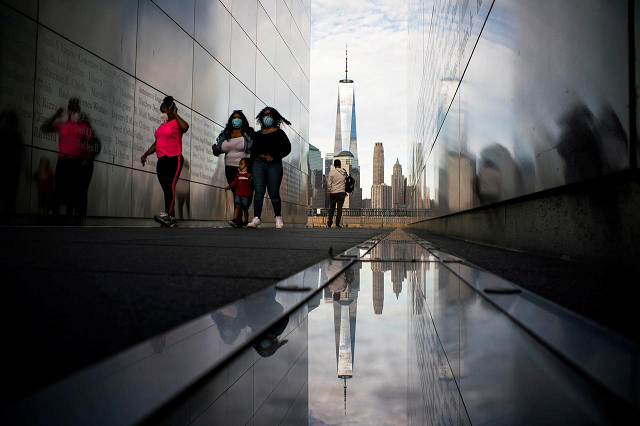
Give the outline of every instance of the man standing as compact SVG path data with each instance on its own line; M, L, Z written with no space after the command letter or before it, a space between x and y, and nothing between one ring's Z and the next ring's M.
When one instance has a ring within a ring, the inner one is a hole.
M328 227L332 227L334 211L337 205L336 228L342 228L341 224L342 210L346 195L345 184L347 176L347 172L341 168L341 161L337 159L333 163L334 167L330 172L327 181L327 186L330 197L330 205L328 222L327 223Z

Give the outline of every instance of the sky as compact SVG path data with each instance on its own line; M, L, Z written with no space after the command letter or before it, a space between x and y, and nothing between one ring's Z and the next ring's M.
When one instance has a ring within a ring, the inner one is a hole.
M313 0L311 4L312 14L310 143L319 148L324 159L326 152L334 151L338 81L344 78L345 60L345 45L348 45L349 78L355 81L356 113L359 159L361 167L361 186L363 190L363 198L370 198L372 179L373 147L375 142L383 142L385 157L384 183L390 184L393 165L398 157L406 177L408 168L407 157L407 2L400 0Z

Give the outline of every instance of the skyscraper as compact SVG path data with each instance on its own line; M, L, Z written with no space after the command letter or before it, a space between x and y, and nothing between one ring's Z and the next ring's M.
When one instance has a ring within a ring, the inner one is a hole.
M308 192L308 207L313 209L324 208L325 206L325 193L323 185L323 161L319 149L313 145L309 143L308 165L309 169Z
M337 107L335 135L334 155L338 155L341 151L350 151L358 159L356 123L355 100L355 92L354 81L348 78L348 67L347 58L345 58L345 79L339 80Z
M392 182L391 184L392 188L392 208L398 208L405 203L404 195L405 189L405 179L402 173L402 167L399 162L399 158L393 167ZM375 152L374 157L375 159Z
M376 142L374 147L373 162L373 185L380 184L384 183L384 150L382 142Z

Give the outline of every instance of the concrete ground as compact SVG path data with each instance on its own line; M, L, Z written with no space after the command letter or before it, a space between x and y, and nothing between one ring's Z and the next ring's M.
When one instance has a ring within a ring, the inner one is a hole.
M562 306L594 321L636 342L640 342L640 335L635 316L637 288L640 279L634 271L611 267L605 262L594 264L586 264L544 256L512 251L433 234L413 229L408 230L441 248Z
M249 229L215 228L18 227L0 229L0 267L4 270L2 322L5 326L5 366L9 366L14 374L6 385L13 390L10 402L89 364L270 285L326 258L332 253L336 254L385 231L380 229L346 228L341 229L267 228L257 230Z

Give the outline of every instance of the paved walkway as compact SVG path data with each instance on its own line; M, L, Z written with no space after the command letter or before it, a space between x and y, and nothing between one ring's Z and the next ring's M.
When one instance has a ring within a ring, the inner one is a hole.
M265 287L298 271L381 233L382 229L320 229L268 228L257 230L222 228L95 228L32 227L28 228L0 228L0 265L5 272L2 317L8 350L3 353L9 358L5 365L21 368L28 362L29 375L21 371L13 383L8 383L16 398L38 387L62 377L77 369Z

